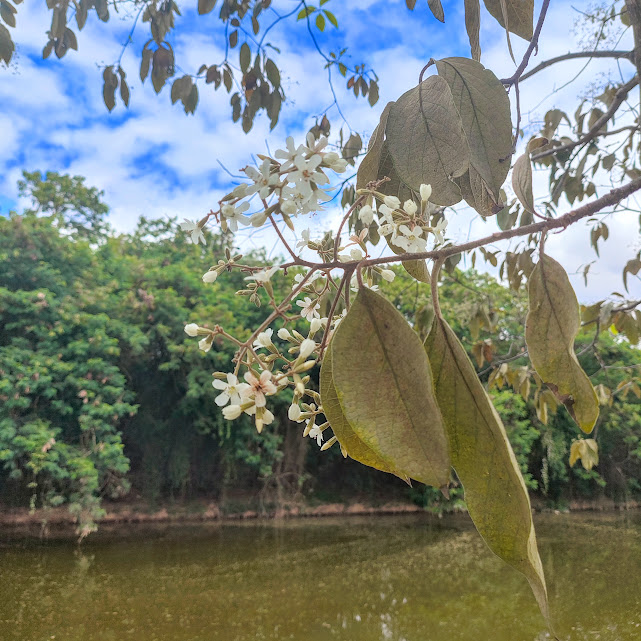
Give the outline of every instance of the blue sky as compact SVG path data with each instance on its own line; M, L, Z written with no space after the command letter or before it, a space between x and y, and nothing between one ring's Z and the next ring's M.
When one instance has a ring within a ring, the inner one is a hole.
M87 176L88 183L103 189L111 209L110 222L119 230L131 230L139 216L201 218L228 189L232 181L219 162L234 172L252 161L253 154L282 147L288 134L299 140L332 100L321 56L314 49L304 25L290 19L279 23L266 38L282 50L273 57L278 61L287 98L278 126L270 133L267 118L261 116L248 136L230 118L229 95L200 84L200 101L195 116L185 116L181 104L171 105L168 86L157 97L148 80L143 86L139 79L139 52L148 37L148 25L140 23L122 59L132 92L129 111L119 103L110 115L102 102L102 71L99 67L116 62L132 25L130 17L114 14L106 27L92 14L78 37L79 52L70 51L62 61L40 59L51 17L44 3L19 4L17 29L12 30L18 50L10 69L0 66L0 213L21 207L15 186L22 170L52 170ZM317 39L325 53L347 46L351 63L367 62L380 77L380 101L374 108L346 91L342 77L335 78L339 102L349 124L367 139L376 124L383 106L416 84L419 72L428 59L469 54L460 1L445 2L446 25L434 20L425 2L419 1L414 12L407 11L404 0L332 0L325 6L338 16L339 30L329 26ZM183 15L170 38L182 70L195 72L201 64L221 61L224 43L217 10L202 18L195 14L196 1L180 3ZM581 298L589 299L611 290L614 278L620 284L621 256L631 257L639 233L636 221L611 227L611 239L604 248L589 291L584 290L581 277L572 278ZM572 27L578 15L567 0L555 1L540 40L545 58L581 48L581 32ZM600 74L619 73L609 61L594 61L589 72L524 115L525 130L535 132L546 110L556 106L575 109L577 95ZM502 78L515 68L507 53L503 31L487 13L482 14L482 62ZM549 243L571 273L593 257L587 241L588 231L584 228ZM537 105L548 90L583 64L571 62L561 68L557 66L522 85L522 104ZM494 226L461 206L449 225L453 240L493 232ZM329 227L339 211L331 210L311 223L317 231ZM256 234L238 241L250 245L274 245L271 236ZM535 193L546 194L547 176L542 173L535 178ZM276 0L272 6L282 14L295 5L293 0ZM336 132L342 121L334 107L328 113ZM515 36L513 42L517 59L527 44Z

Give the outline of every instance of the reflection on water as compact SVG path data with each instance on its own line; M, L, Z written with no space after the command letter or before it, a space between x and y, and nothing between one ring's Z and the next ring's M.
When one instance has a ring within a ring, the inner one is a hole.
M70 540L0 540L0 641L249 641L259 640L333 641L541 641L548 637L525 579L491 555L464 516L438 520L423 516L303 520L259 525L137 528L112 535L104 530L78 549ZM562 641L641 641L641 514L625 515L545 515L535 521L549 585L553 613Z

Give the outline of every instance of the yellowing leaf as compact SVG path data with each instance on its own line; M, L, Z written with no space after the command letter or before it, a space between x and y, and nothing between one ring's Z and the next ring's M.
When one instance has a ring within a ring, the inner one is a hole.
M488 11L499 23L502 27L506 28L511 32L527 40L531 39L533 35L534 21L534 0L483 0ZM507 17L507 26L503 13L504 7Z
M446 80L438 76L431 76L416 87L403 94L390 108L386 129L387 144L396 170L401 180L417 193L421 184L430 184L432 188L431 202L443 206L457 204L461 199L460 190L452 179L461 176L467 171L470 160L470 152L461 121L450 89Z
M334 386L345 418L361 441L391 466L396 475L412 478L436 487L446 488L450 475L450 463L444 426L435 398L428 359L418 336L392 304L378 294L362 287L345 319L339 325L330 345Z
M535 208L533 194L531 161L527 152L518 158L514 165L512 176L512 185L515 193L525 210L531 213L535 213Z
M499 79L479 62L466 58L453 57L435 61L439 75L448 83L465 132L470 152L470 170L474 169L483 181L496 203L499 198L499 192L508 174L513 144L510 105L508 95Z
M537 547L528 494L514 454L501 421L478 377L470 360L454 332L445 321L437 317L425 342L425 346L432 369L437 400L445 423L453 466L463 486L468 511L477 529L492 551L499 557L526 576L544 616L549 623L549 613L544 575Z
M574 341L580 327L580 316L578 300L564 269L558 262L543 254L529 279L529 311L526 321L525 336L531 362L539 376L566 407L573 418L585 433L591 432L600 413L596 393L588 377L579 364L574 351Z
M598 443L593 439L580 439L573 442L571 446L569 462L573 467L577 460L580 460L584 468L589 471L599 462L598 450Z
M330 347L326 351L323 361L320 376L320 392L324 414L340 444L350 457L366 465L385 472L392 472L391 466L377 453L358 437L345 417L339 402L333 379L332 351Z

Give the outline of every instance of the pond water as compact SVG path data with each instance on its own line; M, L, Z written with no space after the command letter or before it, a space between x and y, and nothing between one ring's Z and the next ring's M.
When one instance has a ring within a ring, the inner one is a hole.
M251 640L340 641L536 641L547 639L545 627L525 579L491 554L464 515L437 520L429 515L313 519L261 524L142 527L112 533L104 529L78 548L70 539L16 539L0 532L0 641L247 641ZM535 520L550 591L551 607L561 641L641 641L641 513L620 514L542 515Z

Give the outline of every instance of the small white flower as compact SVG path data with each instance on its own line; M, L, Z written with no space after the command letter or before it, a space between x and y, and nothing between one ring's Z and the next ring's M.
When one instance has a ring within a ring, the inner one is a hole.
M447 222L445 218L441 218L437 224L436 227L432 228L432 232L435 236L438 244L442 244L444 242L444 238L443 234L444 234L447 228Z
M290 216L294 216L297 212L298 208L295 202L291 200L282 200L280 204L280 208L282 213Z
M278 337L283 340L289 340L291 337L290 331L285 328L280 328L277 333Z
M322 326L322 319L318 318L313 318L310 324L310 335L312 335L316 333Z
M394 210L385 204L380 204L378 207L379 218L386 223L393 224L393 214Z
M241 415L242 411L240 405L234 404L223 408L223 415L225 419L229 420L233 420L237 418Z
M373 221L374 217L374 213L370 205L365 205L360 209L359 214L359 218L365 225L369 226Z
M326 152L323 157L323 163L338 174L344 172L347 167L348 163L345 159L341 158L336 152Z
M201 227L196 223L187 219L184 219L184 222L180 224L181 229L189 234L190 237L193 244L198 244L200 240L204 244L206 244L206 239L203 232Z
M308 246L310 242L310 237L311 231L309 228L304 230L301 233L302 240L298 241L297 245L296 243L296 248L304 248Z
M319 428L319 426L315 425L314 425L309 432L308 436L313 439L315 438L317 441L318 446L321 446L323 439L323 433Z
M318 311L319 304L318 300L314 301L311 300L310 297L306 297L302 300L296 301L296 305L302 308L301 311L301 316L310 322L314 318L320 318L320 315Z
M299 354L299 358L302 360L306 359L316 348L316 344L314 340L307 338L302 341L300 347Z
M271 336L272 338L273 331L270 327L263 332L259 333L253 345L253 349L257 350L261 348L268 348L273 345Z
M382 278L388 282L392 282L394 280L395 276L395 272L391 270L387 269L382 269L380 273L381 273Z
M293 160L297 170L291 172L288 176L288 180L294 183L297 190L307 197L311 196L313 191L312 184L321 185L329 182L327 176L321 171L317 169L322 160L321 156L317 154L312 155L308 160L304 155L300 154Z
M277 388L272 379L272 373L268 370L263 371L258 378L252 370L245 373L244 377L249 386L244 392L244 396L252 398L255 402L256 407L265 407L266 403L266 396L276 394Z
M210 270L205 273L202 277L203 282L207 283L211 283L215 282L218 276L218 272L215 270Z
M248 195L258 192L260 198L267 198L270 193L279 180L278 174L271 171L272 167L270 159L265 159L261 164L258 170L253 167L246 167L245 172L250 179L254 181L254 185L248 187L246 191Z
M386 224L381 225L378 230L379 234L383 236L387 236L391 234L394 230L394 226L391 224L386 223Z
M246 277L245 280L253 280L259 283L264 283L269 282L271 278L279 269L281 265L275 265L268 269L264 269L260 271L256 272L250 276Z
M431 185L423 184L421 184L419 189L422 202L428 202L430 198L432 193L432 189Z
M196 323L190 323L185 326L184 330L186 334L192 337L194 337L198 335L198 331L199 327Z
M345 254L338 255L338 257L341 262L351 262L360 261L363 259L363 255L360 249L354 248L350 250L349 255Z
M208 335L199 341L198 345L199 349L205 352L211 351L210 350L212 346L213 338L213 336L212 335Z
M231 405L240 405L242 395L250 386L246 383L239 383L237 377L231 373L227 373L227 382L218 379L212 380L212 386L216 389L221 390L222 393L217 396L215 400L216 404L220 406L224 406L231 401Z
M245 211L250 207L249 202L244 202L237 206L229 204L223 205L221 212L222 215L226 221L231 231L237 231L239 222L244 225L249 225L249 219L241 213Z
M288 412L288 418L292 421L296 421L297 423L302 413L300 407L298 404L292 404L289 409Z
M401 204L399 199L397 197L387 195L389 196L385 196L384 201L383 201L386 206L393 210L399 209Z
M403 205L403 207L404 211L411 216L413 216L417 213L418 208L415 202L411 200L407 199Z
M400 225L399 230L400 234L392 241L393 244L405 250L406 252L413 253L425 251L427 242L425 238L421 238L422 230L420 227L415 227L412 231L407 225Z

